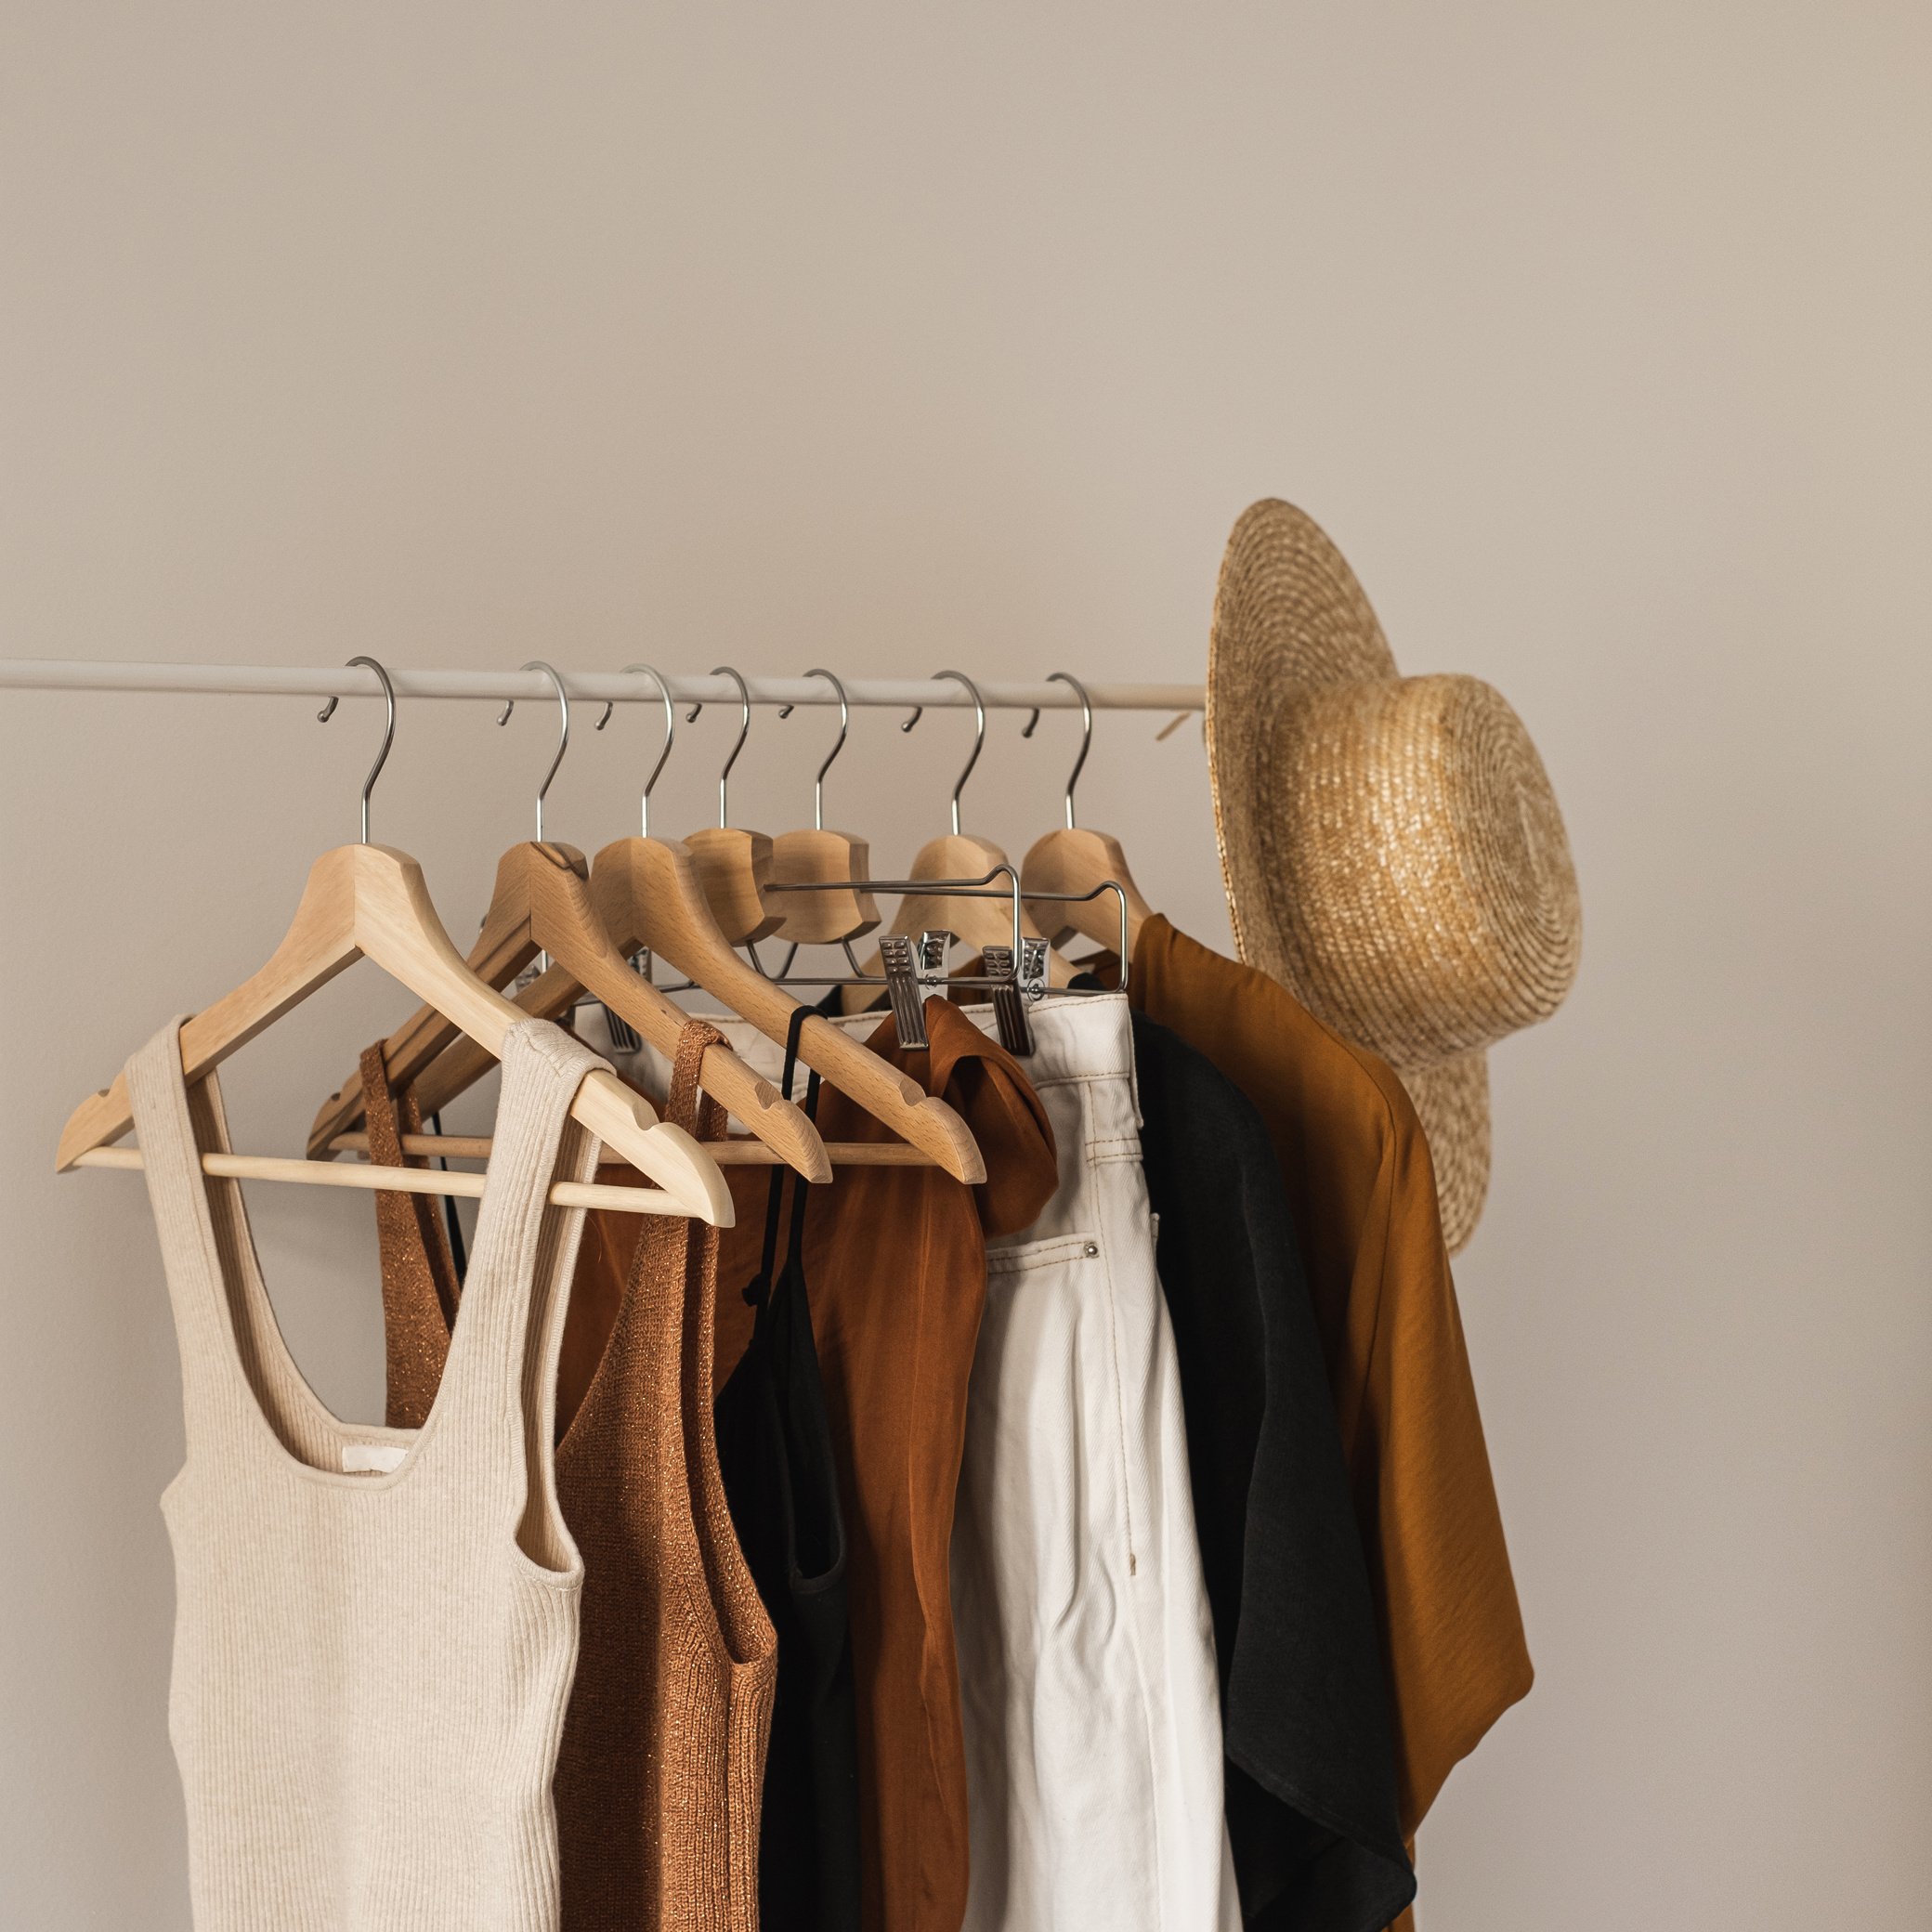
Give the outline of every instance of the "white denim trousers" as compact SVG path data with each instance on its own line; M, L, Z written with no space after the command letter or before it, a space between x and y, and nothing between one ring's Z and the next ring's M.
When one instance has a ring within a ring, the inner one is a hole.
M1240 1919L1222 1814L1222 1749L1212 1630L1195 1535L1175 1346L1155 1262L1155 1234L1142 1160L1129 1009L1123 995L1054 997L1029 1011L1037 1051L1021 1063L1050 1115L1058 1147L1060 1188L1034 1228L989 1246L987 1300L971 1382L965 1458L950 1557L969 1776L972 1869L966 1927L983 1932L1238 1932Z

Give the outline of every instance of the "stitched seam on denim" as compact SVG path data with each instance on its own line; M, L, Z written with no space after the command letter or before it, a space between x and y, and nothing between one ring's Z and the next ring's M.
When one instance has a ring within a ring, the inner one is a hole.
M1091 1137L1083 1144L1089 1165L1099 1165L1111 1162L1140 1162L1142 1155L1142 1142L1137 1133Z
M1036 1268L1057 1265L1065 1261L1091 1258L1086 1250L1098 1247L1097 1236L1077 1234L1050 1238L1038 1245L1026 1244L1017 1247L989 1250L986 1257L986 1273L1015 1273Z
M1135 1538L1131 1476L1128 1459L1126 1408L1115 1276L1108 1253L1103 1244L1095 1244L1100 1247L1099 1260L1105 1286L1108 1338L1113 1371L1112 1377L1119 1465L1121 1507L1130 1576L1138 1574L1138 1555Z
M1036 1071L1023 1062L1023 1068L1036 1090L1048 1087L1081 1084L1096 1084L1130 1081L1132 1069L1129 1065L1099 1070Z

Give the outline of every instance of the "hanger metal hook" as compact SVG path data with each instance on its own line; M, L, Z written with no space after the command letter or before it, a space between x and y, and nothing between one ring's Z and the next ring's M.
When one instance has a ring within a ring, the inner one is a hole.
M1090 750L1093 729L1093 716L1090 699L1083 684L1070 673L1056 672L1049 675L1048 682L1060 682L1068 685L1079 698L1083 724L1083 736L1081 747L1066 783L1064 797L1065 829L1076 829L1075 790ZM1039 714L1036 709L1033 722L1037 722ZM1031 725L1025 735L1030 735Z
M392 681L384 667L372 657L358 655L346 661L347 666L369 668L379 681L386 704L386 724L382 744L363 783L360 794L360 843L370 843L370 803L372 792L393 745L396 717L396 697ZM340 698L333 695L318 713L318 721L326 724L335 711Z
M524 672L536 671L542 672L555 687L559 705L560 724L557 750L536 794L535 808L536 841L543 843L544 803L547 792L568 747L570 724L568 693L563 679L554 667L544 660L529 660L520 667ZM506 701L496 722L500 727L507 724L516 700L513 698Z
M729 774L748 738L751 706L747 681L734 667L722 665L713 668L711 676L728 676L738 688L741 709L741 722L739 734L719 776L719 822L721 829L728 826L727 788ZM695 722L704 706L701 700L693 704L686 715L686 723Z
M816 775L814 798L815 829L823 830L823 785L825 777L845 744L849 728L849 704L842 680L829 670L814 668L805 673L806 677L822 678L829 682L837 695L841 716L841 727L837 739ZM796 707L787 703L777 713L780 720L788 718Z
M943 670L933 673L934 680L946 679L959 683L970 695L974 708L976 722L976 735L974 746L953 788L951 798L951 829L958 836L961 829L960 799L965 785L983 750L986 735L986 710L980 692L973 680L958 671ZM902 728L909 730L918 721L922 706Z
M643 788L640 816L640 835L648 839L648 815L651 793L672 752L673 746L676 720L674 708L664 675L653 666L641 662L624 666L621 675L643 674L649 676L657 685L664 710L665 736L659 756ZM607 703L605 711L594 728L601 731L609 721L614 706L614 700Z

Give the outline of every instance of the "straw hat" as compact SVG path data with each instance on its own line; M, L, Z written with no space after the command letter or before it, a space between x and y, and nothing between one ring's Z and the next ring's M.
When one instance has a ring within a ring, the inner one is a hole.
M1521 720L1494 688L1468 675L1402 676L1368 601L1339 552L1309 516L1286 502L1258 502L1235 524L1219 578L1208 662L1207 730L1218 841L1239 956L1288 986L1321 1020L1389 1061L1403 1080L1428 1134L1450 1250L1465 1246L1481 1214L1491 1165L1487 1046L1555 1012L1575 977L1580 951L1581 905L1564 827L1547 774Z

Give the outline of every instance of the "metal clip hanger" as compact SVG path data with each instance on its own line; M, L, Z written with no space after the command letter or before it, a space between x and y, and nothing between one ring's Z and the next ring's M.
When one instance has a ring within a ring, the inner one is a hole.
M974 744L951 790L949 835L929 841L914 858L908 882L863 881L869 890L904 892L890 930L907 936L930 929L951 928L964 944L982 953L987 946L1009 945L1016 953L1021 937L1039 935L1023 906L1015 906L1016 921L979 901L1008 896L985 891L994 879L1016 872L997 843L962 831L961 798L967 781L979 760L986 738L986 707L976 684L963 672L946 670L933 675L960 684L972 700L975 718ZM862 975L842 997L848 1012L864 1003L856 997L862 986L875 983ZM1072 978L1072 969L1058 959L1050 960L1050 975L1062 986ZM922 711L918 708L900 728L908 732L917 724Z
M834 975L790 972L777 976L775 983L883 991L894 1016L902 1048L928 1044L922 1019L914 1025L903 1002L933 992L984 991L992 1003L1001 1043L1018 1056L1032 1052L1031 1032L1025 1016L1025 1007L1045 998L1050 989L1051 956L1045 937L1019 931L1012 868L1004 865L980 879L955 881L871 880L868 888L883 892L918 892L937 906L954 900L999 899L1010 905L1014 921L1012 936L982 947L979 973L946 974L945 956L958 935L951 928L925 928L916 936L890 933L881 940L881 972ZM1128 898L1118 882L1107 880L1081 895L1064 895L1069 903L1084 903L1113 892L1119 907L1116 943L1122 949L1118 983L1111 988L1066 986L1051 988L1058 997L1078 997L1095 992L1125 990L1130 967L1128 952ZM771 887L771 891L813 891L815 886ZM1004 876L1008 889L994 890L994 881ZM1063 895L1048 894L1049 902L1058 903Z
M1028 850L1022 868L1029 915L1058 946L1078 933L1103 946L1113 943L1104 910L1096 903L1103 890L1110 886L1121 896L1123 966L1145 920L1153 916L1153 908L1136 886L1118 839L1076 826L1075 790L1091 746L1093 726L1091 703L1084 685L1068 672L1054 672L1048 681L1066 684L1080 699L1083 731L1080 749L1064 787L1064 826L1043 836ZM1021 735L1030 738L1040 715L1036 710Z

